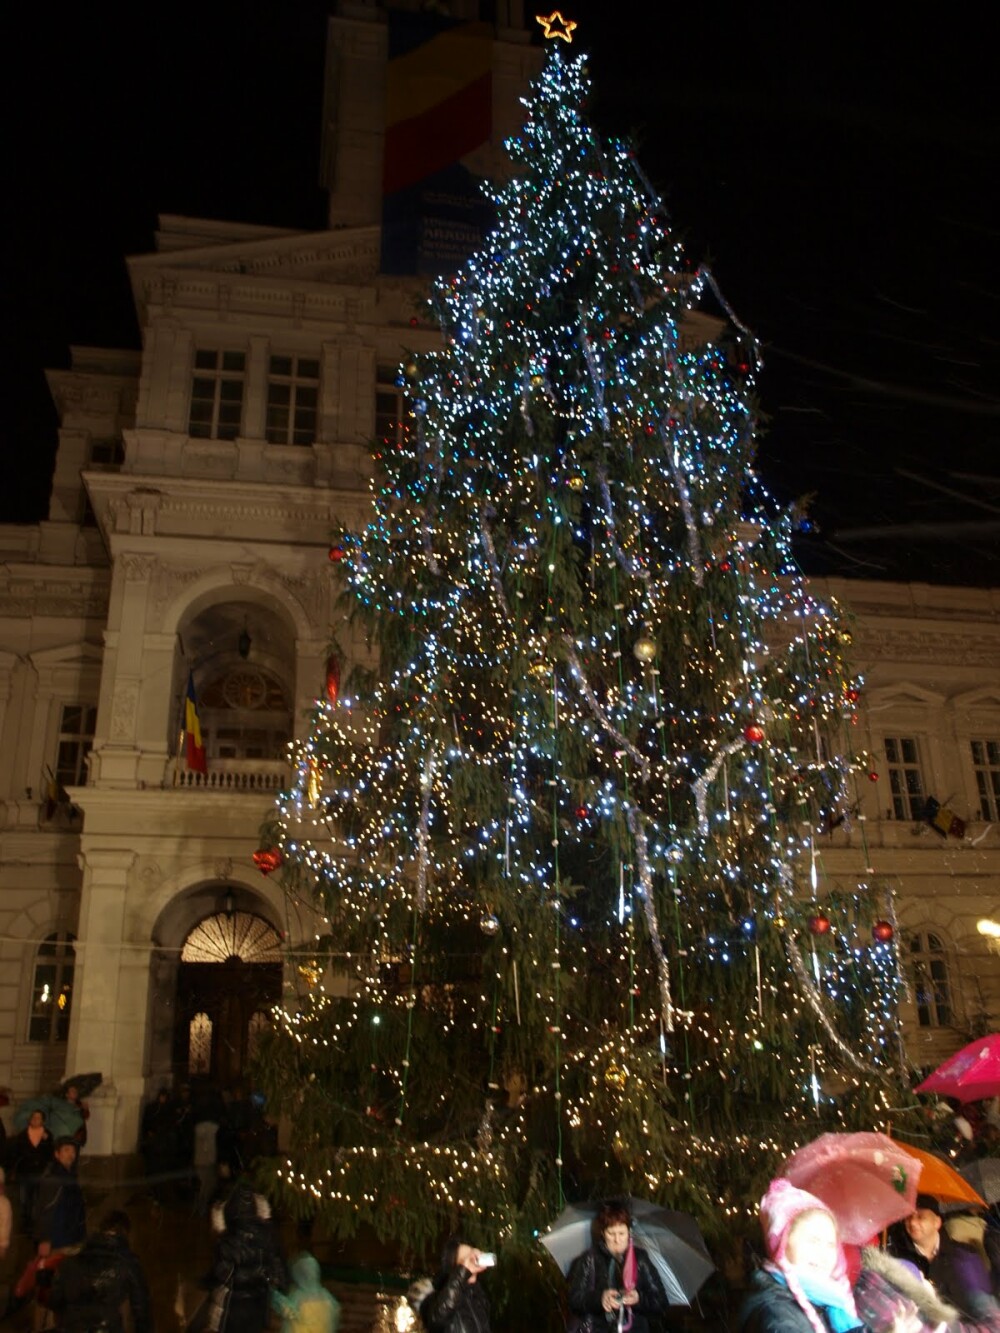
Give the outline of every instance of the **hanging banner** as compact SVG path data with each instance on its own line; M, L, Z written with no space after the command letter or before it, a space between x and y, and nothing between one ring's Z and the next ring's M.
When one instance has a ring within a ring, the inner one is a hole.
M435 15L389 10L381 269L383 273L433 276L456 269L481 243L492 221L492 210L479 189L480 176L470 169L470 156L484 156L492 134L492 80L493 30L488 23L456 21Z

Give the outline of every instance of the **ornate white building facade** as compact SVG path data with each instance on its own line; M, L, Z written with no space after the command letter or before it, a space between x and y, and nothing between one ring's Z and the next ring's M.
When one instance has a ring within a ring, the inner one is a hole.
M395 370L406 349L432 346L436 334L413 318L421 281L380 273L380 178L386 49L385 20L374 4L349 3L331 21L324 171L330 192L330 229L312 233L164 216L154 252L128 262L143 344L142 354L73 348L71 369L49 374L61 426L49 518L37 526L0 528L0 1080L16 1097L49 1089L66 1075L100 1070L104 1081L91 1099L89 1154L114 1157L135 1151L141 1105L160 1085L199 1073L238 1082L267 1008L299 983L291 954L311 940L315 923L254 868L251 855L276 790L286 782L285 742L305 730L312 700L321 692L332 628L352 655L366 654L337 621L328 554L331 531L365 519L369 446L400 414ZM911 1058L924 1065L1000 1019L1000 963L976 922L1000 914L1000 592L844 582L829 589L856 612L855 660L866 676L864 749L874 754L880 782L864 783L852 818L817 840L820 885L873 879L894 892L902 957L917 977L907 1014ZM497 24L492 73L494 144L517 126L517 96L538 61L513 2ZM207 775L186 771L179 737L189 671L195 676L208 757ZM941 836L918 817L917 796L935 795L968 821L963 837Z

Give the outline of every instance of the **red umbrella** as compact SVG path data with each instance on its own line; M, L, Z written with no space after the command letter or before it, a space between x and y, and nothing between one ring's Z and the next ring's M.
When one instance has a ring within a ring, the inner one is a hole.
M1000 1034L992 1034L969 1044L950 1057L916 1088L917 1093L931 1093L965 1102L973 1102L1000 1094Z
M850 1244L863 1245L888 1226L914 1211L921 1163L888 1137L875 1131L854 1133L828 1133L799 1149L786 1160L781 1172L792 1184L814 1195L827 1206L837 1221L841 1239Z

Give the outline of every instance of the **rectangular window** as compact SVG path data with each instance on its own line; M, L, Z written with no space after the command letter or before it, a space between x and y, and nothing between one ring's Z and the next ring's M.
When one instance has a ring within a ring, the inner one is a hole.
M234 440L240 434L244 388L245 356L244 352L200 349L195 351L188 432L192 437Z
M407 403L401 387L395 383L399 372L391 366L382 365L377 368L377 380L375 392L375 439L381 442L397 445L401 442L404 432L404 424L408 415Z
M949 1026L952 1022L951 991L947 960L941 939L932 933L913 936L910 943L914 995L920 1027Z
M1000 821L1000 739L977 739L971 741L971 749L980 805L980 819L984 821Z
M71 936L51 935L38 948L33 976L31 1006L28 1028L28 1041L35 1043L64 1043L68 1038L74 979L74 953Z
M63 705L61 717L55 775L59 787L84 785L86 781L86 759L93 745L97 708L89 705Z
M889 781L893 817L900 820L917 820L922 819L926 805L926 796L917 740L911 737L885 737L884 743Z
M315 441L318 415L319 359L288 356L270 356L265 434L267 442L277 444L310 445Z
M118 471L124 462L125 456L124 441L119 437L91 439L88 451L88 466L94 470Z

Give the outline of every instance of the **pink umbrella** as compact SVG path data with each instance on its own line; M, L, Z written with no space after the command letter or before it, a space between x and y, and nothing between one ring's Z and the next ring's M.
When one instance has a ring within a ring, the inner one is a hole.
M932 1093L956 1099L964 1103L984 1099L1000 1094L1000 1034L992 1034L968 1044L950 1057L916 1088L917 1093Z
M914 1211L921 1163L886 1136L876 1132L827 1133L793 1153L786 1161L781 1173L796 1186L814 1195L829 1208L837 1221L841 1239L849 1244L862 1245L890 1225Z

